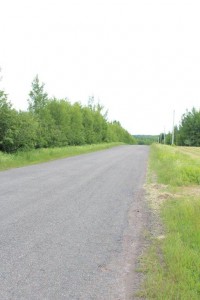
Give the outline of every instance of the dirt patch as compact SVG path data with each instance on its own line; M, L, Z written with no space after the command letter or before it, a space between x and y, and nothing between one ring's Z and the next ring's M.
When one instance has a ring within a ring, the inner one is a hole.
M173 194L168 191L167 192L168 186L166 185L154 183L150 183L152 184L146 184L145 186L146 192L146 196L149 203L153 210L159 210L162 203L168 199L173 198L174 196Z
M187 186L178 188L177 194L180 196L196 196L194 197L198 196L197 197L199 196L200 198L200 186L190 186L186 187Z

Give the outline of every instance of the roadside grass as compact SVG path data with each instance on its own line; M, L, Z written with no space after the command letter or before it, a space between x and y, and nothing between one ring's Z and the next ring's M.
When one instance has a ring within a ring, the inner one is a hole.
M13 154L9 154L0 152L0 171L12 168L20 167L49 161L61 158L64 158L81 154L97 151L111 148L116 146L123 145L123 143L104 143L102 144L98 144L78 146L71 146L56 148L45 148L28 151L21 151Z
M187 154L183 153L179 147L173 147L157 145L153 145L151 150L150 161L150 176L152 180L147 185L147 190L149 194L150 203L154 210L154 215L158 215L159 223L154 226L149 239L149 247L144 255L140 258L140 271L145 274L145 279L143 287L137 296L147 299L178 299L182 300L193 299L200 299L200 201L199 172L199 156L190 155L190 149L186 149ZM155 202L158 204L155 211ZM194 153L198 153L196 148ZM157 179L155 184L155 176Z
M187 154L194 158L200 158L200 147L178 147L179 151L183 153Z
M150 158L150 169L156 172L158 182L161 183L167 184L171 186L179 186L195 184L200 184L200 151L198 156L195 158L191 155L186 154L186 150L183 154L181 147L173 147L161 145L154 144L151 151Z

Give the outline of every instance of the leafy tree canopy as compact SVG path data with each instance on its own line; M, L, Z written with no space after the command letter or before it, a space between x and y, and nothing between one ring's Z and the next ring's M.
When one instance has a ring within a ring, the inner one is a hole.
M48 99L48 95L45 91L44 93L44 83L40 83L38 75L37 74L32 83L32 89L29 93L29 97L28 101L29 107L29 111L34 113L39 114L44 107L46 106Z

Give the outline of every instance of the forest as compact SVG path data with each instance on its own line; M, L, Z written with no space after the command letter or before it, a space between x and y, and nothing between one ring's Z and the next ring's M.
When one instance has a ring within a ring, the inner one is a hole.
M109 122L106 114L102 105L94 102L94 97L90 97L86 106L82 105L78 102L72 104L66 99L49 98L44 89L44 83L41 83L37 74L32 83L32 87L28 99L28 111L18 111L14 109L5 91L0 90L0 151L9 153L13 153L22 150L29 150L39 148L58 147L74 145L94 144L112 142L123 142L129 144L136 144L136 139L124 129L118 121Z

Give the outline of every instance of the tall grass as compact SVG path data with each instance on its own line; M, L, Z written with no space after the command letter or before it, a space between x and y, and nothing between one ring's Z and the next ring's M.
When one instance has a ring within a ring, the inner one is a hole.
M29 151L23 151L16 153L12 154L8 154L0 152L0 170L5 170L11 168L18 167L45 162L56 159L63 158L96 151L110 148L115 146L122 145L124 144L122 143L105 143L101 144L88 145L78 146L72 146L56 148L52 148L40 149Z
M150 168L156 172L158 178L158 182L174 186L178 186L194 184L200 184L200 159L195 159L186 154L180 153L179 148L161 145L153 144L152 148L150 160Z
M163 183L168 185L168 190L174 191L170 198L167 198L160 207L159 213L164 231L161 238L153 233L148 251L141 259L141 269L146 275L146 277L143 289L139 295L147 299L164 299L169 300L174 299L186 300L190 299L195 300L200 299L200 196L198 187L200 170L199 169L199 158L193 159L188 155L182 154L181 149L177 148L158 145L153 145L151 153L150 164L152 173L156 173L158 182ZM161 197L163 192L160 186L159 194Z

